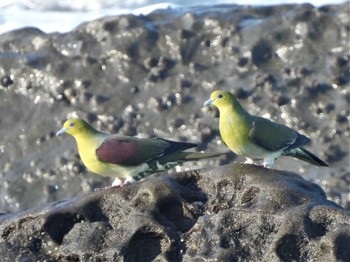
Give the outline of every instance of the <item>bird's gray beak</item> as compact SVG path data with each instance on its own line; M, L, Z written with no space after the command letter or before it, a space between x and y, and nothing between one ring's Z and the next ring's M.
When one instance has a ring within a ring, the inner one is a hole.
M67 129L68 128L61 128L56 134L56 136L58 136L62 134L66 133Z
M212 104L214 101L215 100L211 98L207 100L204 104L204 106L208 106Z

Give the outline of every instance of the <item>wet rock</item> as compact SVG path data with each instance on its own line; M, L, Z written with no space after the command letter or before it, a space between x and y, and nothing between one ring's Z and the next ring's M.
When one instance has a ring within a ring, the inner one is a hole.
M276 101L274 101L278 106L282 106L287 104L290 103L290 98L283 96L275 96L274 99Z
M3 87L7 87L13 84L13 81L10 76L5 76L0 79L0 83Z
M273 56L273 50L271 44L267 41L263 39L262 40L258 42L254 47L253 45L252 54L252 62L257 66L259 66L264 64L268 62Z

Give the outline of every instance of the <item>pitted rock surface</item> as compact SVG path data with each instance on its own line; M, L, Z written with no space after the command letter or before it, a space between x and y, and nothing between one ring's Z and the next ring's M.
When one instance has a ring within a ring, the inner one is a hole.
M3 261L44 261L238 261L346 261L350 254L347 244L350 239L350 212L327 200L324 191L318 186L293 173L265 169L260 167L235 163L217 168L179 173L170 176L162 175L121 188L104 190L79 197L22 212L9 214L0 216L0 251Z

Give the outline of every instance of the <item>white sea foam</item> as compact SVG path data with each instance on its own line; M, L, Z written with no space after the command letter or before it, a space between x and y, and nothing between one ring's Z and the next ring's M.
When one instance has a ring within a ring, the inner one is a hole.
M36 27L45 32L67 32L83 22L99 18L108 15L128 14L129 13L137 15L142 14L147 14L157 9L173 8L203 5L225 4L274 5L284 3L303 3L306 1L300 0L248 0L238 0L234 1L224 0L181 0L165 2L154 0L78 0L9 0L1 0L0 5L0 34L12 30L24 27ZM318 7L325 4L332 4L345 2L338 0L312 0L308 2Z

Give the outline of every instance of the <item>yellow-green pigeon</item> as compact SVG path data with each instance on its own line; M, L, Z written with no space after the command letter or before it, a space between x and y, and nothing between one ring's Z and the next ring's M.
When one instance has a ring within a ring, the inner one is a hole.
M99 175L113 177L115 178L112 187L118 187L141 179L156 172L164 171L182 162L191 161L220 156L224 153L213 153L183 152L183 151L197 146L197 144L172 141L160 138L142 138L114 135L101 132L97 130L84 120L80 119L68 119L64 124L62 129L57 132L56 136L66 133L71 135L75 138L81 159L85 166L92 172Z
M271 167L276 159L281 155L292 156L317 166L328 166L328 164L303 147L306 143L311 142L309 138L288 127L283 125L258 116L254 116L250 114L243 108L234 95L226 91L217 90L213 92L208 100L204 104L204 106L213 105L219 109L219 128L221 136L226 145L237 155L243 156L247 159L246 163L253 163L267 167Z

